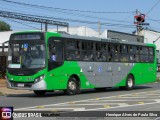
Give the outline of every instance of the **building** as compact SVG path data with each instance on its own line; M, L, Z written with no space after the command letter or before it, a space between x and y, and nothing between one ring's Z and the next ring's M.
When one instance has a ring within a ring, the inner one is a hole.
M116 31L110 30L104 30L104 32L99 36L102 38L113 38L121 40L128 42L144 42L144 37L142 36L138 36L133 34Z
M16 31L6 31L4 32L0 32L0 56L4 56L3 55L7 56L8 48L8 41L11 34L15 32Z
M144 43L154 43L156 46L158 51L159 50L160 52L160 32L152 30L144 29L146 30L142 30L141 33L144 37Z
M98 32L86 26L80 26L76 27L69 27L69 31L67 32L67 29L63 27L62 28L58 28L58 30L58 31L63 32L64 32L74 35L84 36L89 37L100 37ZM54 32L57 31L57 29L49 29L48 31Z

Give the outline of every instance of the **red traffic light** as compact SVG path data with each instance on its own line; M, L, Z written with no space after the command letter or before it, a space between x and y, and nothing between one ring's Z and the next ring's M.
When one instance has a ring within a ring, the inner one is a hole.
M138 24L139 24L143 22L145 22L145 15L143 14L139 14L141 15L137 15L133 17L136 19L136 22L133 23Z

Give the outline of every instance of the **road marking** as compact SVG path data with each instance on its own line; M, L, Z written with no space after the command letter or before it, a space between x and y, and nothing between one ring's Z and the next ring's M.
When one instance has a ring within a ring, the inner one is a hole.
M45 106L36 106L36 108L45 108Z
M81 108L77 108L73 110L75 111L85 111L85 107Z
M128 106L130 104L124 103L118 103L119 106Z
M156 95L158 96L154 95L156 96L150 95L142 95L144 96L140 95L136 95L132 96L134 95L128 95L124 96L120 95L122 96L118 96L116 97L121 99L126 98L148 98L150 96L158 98L157 97L159 98L160 96ZM108 99L110 98L105 98Z
M138 102L138 104L144 104L144 102Z
M95 100L100 100L100 98L95 98Z
M94 101L96 100L92 101L94 100L90 101L85 101L87 102L91 102L89 103L94 102L92 103L97 102L104 102L109 101L107 102L111 101L115 102L114 101L116 102L117 101L139 101L139 99L133 99L135 100L129 99L125 100L121 99L119 100L106 100ZM142 99L140 100L147 101L155 101L155 99ZM77 103L79 103L78 101Z
M90 106L103 105L109 104L112 105L114 104L123 105L127 103L98 103L94 104L96 103L91 104L93 103L89 103L87 104L84 103L80 104L74 104L74 106L78 106L83 105L88 106L86 105ZM69 104L65 104L63 105L58 105L61 106L71 106Z
M134 93L130 95L136 96L139 94L136 93Z
M68 104L75 104L77 102L68 102Z
M124 99L123 98L131 99L136 98L134 99L140 98L144 98L144 99L149 97L141 97L135 96L137 97L131 96L125 96L120 98Z
M160 103L160 99L155 99L155 101L158 101L156 102Z
M42 105L46 107L51 106L55 106L59 105L68 104L68 102L66 102L62 103L52 104ZM15 110L22 110L35 108L37 106L32 106L34 107L26 107L14 109ZM155 91L150 91L135 93L136 94L141 94L151 92L160 92L160 90L153 90ZM72 101L73 102L82 102L94 100L96 99L88 99L84 100ZM117 95L115 96L103 97L99 99L104 99L113 98L117 98ZM122 98L129 98L131 97L124 97L127 96L132 95L130 94L125 94L120 96L124 96ZM143 97L141 98L145 98L147 97ZM131 98L132 99L133 99L133 97ZM138 98L140 98L139 96ZM134 98L135 98L136 97L134 97Z
M57 112L59 111L57 109L53 109L50 111Z
M102 107L106 108L110 108L110 106L109 105L105 105Z
M81 108L70 108L69 106L68 108L41 108L41 109L36 109L35 107L34 109L26 109L24 111L48 111L48 110L51 110L51 111L58 111L58 110L70 110L70 109L74 111L85 111L85 108L84 107L81 107ZM22 111L23 111L23 110Z
M160 102L152 102L152 103L138 104L131 105L123 106L119 106L108 108L103 108L89 109L84 110L87 111L91 111L100 110L111 109L118 108L129 107L134 106L132 107L137 106L142 106L147 105L160 103Z

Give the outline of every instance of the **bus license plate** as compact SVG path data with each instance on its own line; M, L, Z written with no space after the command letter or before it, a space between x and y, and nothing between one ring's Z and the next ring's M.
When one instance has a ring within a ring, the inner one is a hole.
M17 86L20 87L24 87L24 84L20 83L18 83Z

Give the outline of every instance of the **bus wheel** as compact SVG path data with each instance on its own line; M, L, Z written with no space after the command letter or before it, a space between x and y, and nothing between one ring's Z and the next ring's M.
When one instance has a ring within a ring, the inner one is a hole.
M64 90L65 94L70 95L75 95L77 92L77 88L78 88L76 79L73 77L71 77L68 82L67 87L67 88L68 89Z
M42 90L35 90L34 92L37 96L41 96L45 95L46 91Z
M134 83L134 79L132 75L130 75L127 77L126 84L125 88L128 90L129 90L133 89Z

